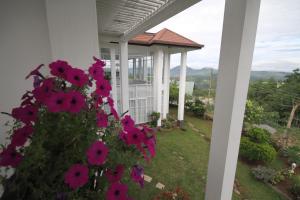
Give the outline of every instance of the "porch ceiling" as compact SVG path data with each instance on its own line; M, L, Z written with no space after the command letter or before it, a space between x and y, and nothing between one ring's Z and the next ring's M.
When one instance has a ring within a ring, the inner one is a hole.
M124 41L130 39L134 36L143 32L151 28L174 15L202 0L134 0L96 0L98 17L98 25L99 33L105 35L109 35L121 37Z

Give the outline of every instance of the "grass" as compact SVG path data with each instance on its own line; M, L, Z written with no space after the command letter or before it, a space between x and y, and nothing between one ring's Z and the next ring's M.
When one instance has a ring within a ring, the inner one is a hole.
M204 199L204 195L206 179L209 148L209 140L206 139L210 137L212 124L211 121L202 120L186 114L185 119L185 131L179 129L175 129L170 131L162 131L157 133L157 155L150 164L146 164L145 173L153 178L151 183L145 183L145 187L141 190L136 184L130 183L130 191L129 189L130 196L137 200L151 200L161 191L154 186L159 182L160 182L166 186L165 190L175 189L178 186L188 192L191 200L198 200ZM239 161L236 176L240 185L241 195L234 194L232 199L271 200L284 199L268 186L255 180L251 175L249 166ZM275 168L279 168L284 164L277 160L270 164ZM188 124L189 123L201 131L201 134L192 129ZM170 113L176 112L173 108ZM205 137L201 136L203 133Z

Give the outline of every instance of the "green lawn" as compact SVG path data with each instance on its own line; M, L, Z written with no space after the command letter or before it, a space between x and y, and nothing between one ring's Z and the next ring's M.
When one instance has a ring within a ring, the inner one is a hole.
M145 183L145 187L141 190L136 184L130 184L130 196L137 200L151 200L161 191L155 187L156 183L159 182L163 183L166 187L165 189L173 189L178 186L188 192L192 200L204 199L204 194L206 178L208 158L209 148L209 139L211 132L211 127L212 123L209 121L202 120L186 114L185 119L186 129L185 131L178 129L170 131L162 131L157 133L157 155L154 160L145 167L145 173L153 178L151 183ZM257 181L251 176L249 167L239 161L237 172L237 178L241 186L241 195L234 194L234 199L272 200L283 199L274 191L263 183ZM187 124L189 123L193 124L193 126L201 131L201 134L195 131ZM281 162L275 162L275 166L281 167Z

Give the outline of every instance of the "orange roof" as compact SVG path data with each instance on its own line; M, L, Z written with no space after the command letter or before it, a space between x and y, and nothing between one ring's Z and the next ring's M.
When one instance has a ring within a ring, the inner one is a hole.
M174 32L168 29L165 28L160 31L156 33L148 33L146 32L142 34L138 35L131 40L130 39L129 44L142 45L150 46L155 44L164 45L169 45L185 47L200 48L204 47L204 45L200 44L197 43Z

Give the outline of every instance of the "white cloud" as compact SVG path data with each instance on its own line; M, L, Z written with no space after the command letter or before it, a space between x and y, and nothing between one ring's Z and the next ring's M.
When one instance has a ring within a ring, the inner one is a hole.
M277 70L290 71L296 67L300 67L300 5L299 0L263 0L261 3L261 8L253 64L253 68L257 70ZM210 67L217 67L218 65L224 9L225 0L203 0L197 4L178 14L150 30L155 33L163 28L168 28L206 46L201 50L190 52L188 55L188 65L195 68ZM175 54L172 58L171 65L174 66L179 65L180 56ZM268 63L268 65L262 64L263 63Z

